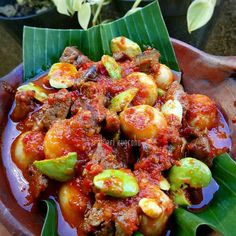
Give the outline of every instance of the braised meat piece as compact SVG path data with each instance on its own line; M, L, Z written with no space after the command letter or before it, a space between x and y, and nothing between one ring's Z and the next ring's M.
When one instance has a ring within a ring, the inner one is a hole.
M160 53L155 49L148 49L141 54L137 56L134 60L135 66L138 66L142 72L146 72L150 73L150 71L155 72L157 72L159 69L159 63Z
M44 114L42 122L46 128L49 128L54 121L58 119L62 119L61 120L66 118L69 112L71 105L71 101L72 103L70 92L69 94L67 90L60 90L58 93L50 95L48 99L42 108L42 109L44 112Z
M102 197L100 198L99 194L97 194L97 198L95 203L91 209L85 214L84 225L84 231L87 233L93 233L99 230L100 232L102 231L105 233L102 235L114 235L118 236L122 235L126 236L131 236L138 228L139 221L138 212L138 205L136 201L130 201L127 199L124 200L107 197L106 198ZM109 234L114 227L113 224L115 224L115 230L113 230L113 234Z
M121 61L129 60L130 59L129 56L128 57L125 53L121 52L117 52L113 53L113 58L117 61L123 62Z
M79 88L84 82L91 81L97 81L97 77L98 73L97 72L97 68L96 64L94 64L90 66L86 71L81 73L81 77L80 75L79 78L76 79L73 86L75 89L79 89Z
M17 91L15 96L15 100L16 104L14 109L11 115L11 119L15 122L18 122L24 119L29 113L35 109L36 105L34 101L34 97L35 93L34 91Z
M211 149L209 140L206 136L202 136L202 137L197 138L193 140L193 141L188 144L187 143L187 148L188 154L192 156L192 157L196 157L202 160L205 158L209 157L211 153Z
M77 67L81 67L84 64L90 61L90 59L86 56L81 53L75 46L70 46L72 47L66 47L64 51L60 58L60 62L64 62L68 63L73 64Z
M141 143L140 154L140 160L136 162L135 166L135 170L139 170L148 172L152 179L158 181L159 181L160 175L161 175L161 171L168 170L172 165L173 160L172 159L172 155L168 150L167 146L162 147L158 147L154 140L148 140L146 141Z
M210 135L204 135L195 139L189 143L187 144L186 149L188 155L194 158L196 158L200 160L210 166L215 156L217 156L229 151L227 147L223 145L222 146L220 149L218 146L218 148L214 146L214 140L213 140L208 136Z
M183 86L176 81L174 81L170 86L168 90L167 91L166 96L166 100L178 100L180 102L184 109L184 113L189 107L189 100L188 96L184 91Z
M118 161L116 157L112 152L112 149L108 144L104 143L98 143L95 151L91 157L91 159L86 165L84 173L88 179L93 180L94 176L106 169L116 169L125 168L125 163L121 162L123 161Z
M117 113L107 110L106 116L106 120L105 127L102 129L106 132L110 134L114 134L118 132L120 128L120 120L118 115L117 114Z
M40 173L38 169L33 165L30 165L28 169L29 182L30 186L30 191L32 195L32 196L30 197L34 199L29 199L29 201L32 200L32 201L37 198L38 198L41 192L45 191L48 185L48 181L46 177Z
M49 129L53 123L57 120L62 120L66 118L69 112L71 105L72 101L71 94L65 89L63 89L56 93L54 93L49 95L48 98L40 109L32 114L26 122L26 125L33 128L33 130Z
M84 108L82 109L88 110L92 112L93 116L98 123L101 123L106 117L107 109L105 108L106 98L104 94L103 88L101 86L94 82L89 81L82 84L79 89L79 94L77 99L73 104L71 108L71 110L72 114L76 114L79 108Z

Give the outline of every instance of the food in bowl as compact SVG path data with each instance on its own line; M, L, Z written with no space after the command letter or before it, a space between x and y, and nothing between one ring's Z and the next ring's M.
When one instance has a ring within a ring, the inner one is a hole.
M20 86L15 96L15 102L5 131L8 135L7 143L4 147L9 147L8 166L8 177L13 193L21 206L27 210L34 210L40 200L50 197L58 201L59 228L68 228L66 235L132 235L140 231L143 235L162 235L168 228L168 222L175 208L179 206L187 207L199 203L195 200L201 193L202 188L207 187L212 180L210 168L214 157L230 150L231 144L229 128L214 101L202 94L187 94L179 82L178 76L166 66L159 62L160 55L158 51L152 48L146 48L143 52L136 43L124 37L117 37L110 42L113 56L103 55L101 61L93 62L75 47L66 47L58 63L53 64L48 73L35 80Z

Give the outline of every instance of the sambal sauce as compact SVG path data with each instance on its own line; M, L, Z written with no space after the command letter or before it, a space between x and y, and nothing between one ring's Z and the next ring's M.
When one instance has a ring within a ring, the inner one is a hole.
M27 211L40 211L40 200L51 198L56 202L58 213L58 231L60 235L113 235L131 236L137 231L146 236L155 236L173 233L170 219L174 209L180 206L185 207L192 211L201 211L211 200L218 187L211 175L211 167L214 157L231 150L230 130L223 116L214 102L209 97L199 94L187 94L179 82L179 78L166 66L159 62L160 53L151 47L142 52L139 45L124 37L117 37L111 41L112 56L104 55L99 62L93 62L75 47L66 47L58 63L53 64L48 74L21 86L17 90L14 102L3 136L3 161L12 192L19 205Z

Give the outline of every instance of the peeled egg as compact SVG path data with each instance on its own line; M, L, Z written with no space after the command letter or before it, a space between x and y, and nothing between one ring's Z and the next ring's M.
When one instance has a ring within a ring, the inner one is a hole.
M162 90L167 90L174 80L174 77L172 72L170 68L163 64L160 64L159 70L157 74L154 77L155 80L158 87L159 88L164 89Z
M208 97L204 95L198 94L193 94L189 96L189 98L190 106L187 112L187 120L189 125L200 130L204 130L205 128L210 129L214 127L216 123L217 119L217 108L215 103Z
M20 169L25 170L31 164L36 160L40 160L44 157L43 150L43 145L44 135L42 132L38 131L30 131L23 133L17 137L13 144L12 153L13 159L16 164Z
M166 116L164 117L172 116L170 115L177 117L181 124L182 120L183 114L183 108L181 104L178 100L168 100L162 107L161 109L162 113Z
M158 137L158 135L162 134L166 131L167 127L167 123L165 118L163 114L155 108L152 107L148 105L138 105L140 106L135 106L127 109L120 113L120 116L121 128L124 133L128 138L136 140L153 138Z
M130 74L127 76L127 84L130 86L138 88L139 90L133 102L134 102L135 105L141 105L143 104L153 106L155 103L157 99L158 95L158 89L156 84L152 76L144 73L139 72L135 72Z

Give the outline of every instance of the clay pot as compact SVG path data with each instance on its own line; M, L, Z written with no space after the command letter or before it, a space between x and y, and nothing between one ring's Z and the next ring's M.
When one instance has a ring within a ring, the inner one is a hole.
M172 40L176 54L183 76L182 83L188 93L200 93L205 94L215 100L225 116L232 132L233 147L232 150L232 156L236 159L236 93L236 57L220 57L207 54L180 41L172 39ZM43 219L40 214L33 213L29 213L19 207L10 190L6 176L4 167L1 161L0 170L0 219L10 232L15 235L40 235ZM14 97L14 90L22 81L23 74L22 65L19 65L16 69L4 77L0 79L0 133L3 131L5 122ZM1 160L5 157L2 155Z

